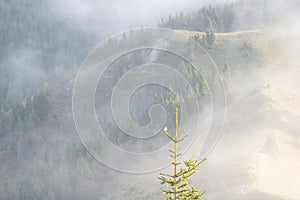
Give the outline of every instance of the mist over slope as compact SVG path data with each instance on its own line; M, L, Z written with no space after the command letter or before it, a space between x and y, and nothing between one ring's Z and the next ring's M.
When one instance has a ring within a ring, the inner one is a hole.
M117 28L103 31L107 26L98 26L99 21L97 9L91 9L92 13L65 10L73 2L65 0L61 10L54 10L61 4L41 3L29 1L1 2L2 13L1 26L5 32L1 37L0 96L0 199L150 199L161 199L161 188L157 179L158 173L139 175L124 174L110 169L95 160L83 146L77 133L72 116L72 87L77 67L89 50L111 32L120 31L125 25L121 21ZM300 38L298 21L294 12L299 6L297 0L282 7L289 9L279 11L289 18L283 17L278 24L265 28L227 33L215 33L215 41L207 50L223 73L228 75L226 85L228 93L227 115L223 136L195 179L195 183L201 183L208 192L204 199L221 199L294 200L300 198L298 187L300 183L300 164L298 160L300 153L299 123L300 113L299 47L298 42ZM113 141L130 149L132 143L119 135L114 126L109 124L107 128ZM149 51L133 56L151 62L165 55ZM134 102L142 102L149 106L153 99L148 97L150 90L144 90L137 94ZM175 30L191 38L202 38L206 32ZM146 124L149 120L147 110L136 117ZM107 85L112 85L108 77L121 76L113 71L107 73ZM116 68L123 65L135 65L124 59ZM244 30L256 26L252 24L245 24ZM200 90L201 98L206 96L205 91ZM280 6L274 3L273 12ZM78 8L85 3L77 1ZM116 159L116 155L111 155L111 159ZM64 12L70 12L67 18ZM16 10L19 14L14 16ZM52 9L48 10L49 4ZM91 23L85 24L86 20Z
M298 160L300 139L298 132L299 126L297 122L299 121L299 91L280 86L274 83L255 90L246 96L234 102L228 106L228 114L223 136L213 153L209 156L209 161L202 171L202 182L207 182L209 187L208 199L218 199L222 196L229 196L233 199L298 199L300 194L297 189L300 179L298 175L300 164ZM218 177L217 181L212 181L210 174L214 174Z
M299 41L299 31L295 28L288 30L279 29L259 30L229 34L217 34L226 45L231 44L237 44L239 40L249 41L253 48L245 59L246 63L235 62L231 78L231 90L229 99L227 116L223 136L216 148L210 156L199 177L199 182L206 183L210 192L206 195L208 199L218 199L230 196L230 199L298 199L300 195L297 187L300 183L299 171L300 165L298 159L300 151L299 121L300 117L300 95L299 74L299 59L297 55L300 49L293 41ZM239 54L235 52L229 61L234 62ZM213 181L211 175L220 177ZM251 54L255 56L251 60ZM232 41L227 44L226 40Z
M300 151L299 121L300 117L300 100L299 69L298 46L289 42L284 36L288 35L296 41L299 37L298 31L277 29L266 29L225 34L216 34L216 47L208 50L219 65L227 58L232 70L231 76L230 91L228 98L227 115L223 135L217 146L209 156L194 181L203 185L208 191L204 198L213 200L223 198L227 199L288 200L300 199L298 187L300 180L299 174L300 164L298 159ZM243 52L243 43L250 43L252 47L248 55ZM147 184L151 185L157 183L152 174L147 177ZM190 36L206 33L179 31ZM137 184L133 186L142 191L147 191L147 186L143 187ZM131 191L125 189L122 194L130 197ZM137 183L143 182L145 177L137 177ZM159 197L160 193L151 190L149 196L154 193ZM138 199L137 194L133 193L132 199ZM224 52L223 48L228 47Z

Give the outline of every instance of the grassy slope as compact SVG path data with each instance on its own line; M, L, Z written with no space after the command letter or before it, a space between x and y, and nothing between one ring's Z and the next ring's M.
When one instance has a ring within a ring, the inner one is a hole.
M243 32L216 34L216 43L213 49L208 50L220 67L223 63L229 63L232 68L232 96L233 102L229 105L227 121L224 131L225 135L212 156L212 162L208 161L208 167L204 171L204 182L207 182L212 193L208 194L208 199L218 199L223 196L231 195L232 199L284 199L298 199L300 195L296 187L300 182L299 172L300 166L297 157L300 152L300 138L297 132L300 127L297 123L300 118L300 91L295 85L299 79L295 74L299 73L297 66L299 62L294 46L289 38L298 37L297 33L280 30L263 29ZM218 181L212 181L213 177L207 177L205 174L212 174L219 170ZM188 35L205 34L185 31L179 31ZM267 80L268 86L264 85ZM290 77L285 80L285 76Z
M232 90L234 101L229 105L227 122L222 140L201 171L196 182L202 183L204 188L210 190L204 199L210 200L225 199L260 199L269 200L298 199L293 197L299 194L295 187L299 184L296 173L300 167L300 163L296 163L300 141L295 130L299 130L299 108L296 102L300 101L299 93L293 90L289 92L273 84L268 88L263 88L265 81L272 82L272 77L266 75L271 71L281 78L282 72L277 69L298 63L298 57L279 47L285 42L281 36L287 32L268 29L241 32L216 34L216 44L208 51L221 69L227 63L232 67ZM76 183L80 181L87 184L84 189L80 183L73 188L78 188L78 195L88 191L94 197L90 199L161 199L160 185L155 173L143 176L137 176L114 174L107 169L98 165L86 164L85 160L92 159L83 157L83 163L79 161L73 165L68 166L69 175L65 180L67 186L68 181ZM61 113L61 108L68 107L64 104L52 111L64 120L62 127L72 127L66 119L71 120L70 113L65 112ZM51 176L64 177L64 165L54 166ZM98 181L106 178L106 171L112 173L110 183L97 185ZM99 194L100 188L110 188L110 184L116 186L114 191L105 191L103 197ZM189 36L202 33L179 30L179 32ZM282 171L286 171L284 163L288 163L290 173L283 174ZM77 168L82 171L83 178L77 180L78 174ZM58 182L53 177L53 186ZM62 97L51 96L54 100ZM67 94L64 90L58 94ZM290 62L285 62L288 56ZM290 193L292 197L285 197ZM70 100L61 100L68 103ZM297 70L293 74L299 74ZM63 138L57 138L61 142ZM291 124L294 128L290 130ZM58 142L54 140L53 145ZM271 114L265 116L267 112ZM293 179L290 183L288 179ZM65 140L70 139L66 136ZM73 194L75 200L76 194Z
M265 63L281 54L281 50L273 45L279 42L276 37L269 37L271 32L274 32L274 30L266 29L256 30L230 33L216 33L216 39L215 43L211 49L208 49L208 51L221 69L224 63L228 63L234 68L240 68L258 66L264 66ZM177 31L187 36L192 36L199 35L200 39L205 33L201 32L193 32L182 30Z
M290 89L278 80L278 76L293 68L299 60L294 54L282 47L285 42L283 35L290 35L287 31L279 30L264 29L241 32L216 34L216 42L212 49L207 49L221 70L226 62L232 67L232 101L228 108L228 113L223 138L207 162L196 181L202 183L209 191L205 198L211 200L224 199L291 200L300 198L296 187L300 184L298 173L300 168L300 162L296 161L300 151L300 139L296 132L300 127L297 123L300 118L300 108L297 103L300 99L299 91ZM142 199L140 195L126 190L121 196L131 196L127 199ZM201 36L205 33L177 30L181 33L190 36L197 34ZM157 200L161 198L160 193L149 189L149 200L157 194ZM266 86L265 82L272 83Z

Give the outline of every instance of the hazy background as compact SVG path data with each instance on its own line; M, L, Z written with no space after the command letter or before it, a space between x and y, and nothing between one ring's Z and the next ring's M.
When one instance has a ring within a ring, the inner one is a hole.
M210 3L214 3L227 2L222 0L208 1L203 1L189 0L185 1L175 0L169 0L159 1L157 0L149 1L127 0L123 1L113 0L109 2L105 1L89 0L88 1L78 0L73 1L69 0L62 0L64 1L54 2L54 10L62 20L70 20L70 23L82 31L91 31L105 37L114 34L143 26L157 26L157 24L161 18L166 17L170 14L174 15L175 13L191 11L195 10L195 7L200 7L203 5Z
M0 199L159 199L161 195L157 173L138 176L116 172L95 161L82 145L77 134L72 117L71 100L73 81L78 68L90 51L98 44L111 35L143 26L156 26L160 21L181 12L187 13L197 11L202 5L215 4L222 6L225 1L175 0L132 1L122 0L101 1L91 0L57 0L51 1L15 0L0 2L0 147ZM239 14L240 18L233 31L249 31L240 33L216 34L218 40L213 48L208 50L222 69L226 63L231 66L231 88L226 121L222 139L196 178L194 183L202 183L204 188L209 190L206 199L221 199L294 200L300 198L298 187L300 183L300 164L298 160L300 143L299 134L299 123L300 118L299 41L300 26L299 22L300 4L297 0L285 0L269 1L265 4L269 14L269 22L264 24L247 16L262 8L253 4L249 12L241 9ZM189 37L196 33L186 32ZM121 140L116 133L115 140Z

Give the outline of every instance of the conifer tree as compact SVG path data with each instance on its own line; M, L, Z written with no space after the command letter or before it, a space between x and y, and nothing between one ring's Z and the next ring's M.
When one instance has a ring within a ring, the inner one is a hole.
M167 128L164 128L164 132L169 139L173 142L174 146L172 150L169 150L171 153L170 157L174 160L172 161L173 169L173 174L168 174L160 173L159 179L161 180L161 184L167 187L162 191L165 199L170 200L201 200L202 196L207 192L200 192L201 184L197 187L191 186L192 182L190 178L194 174L199 170L200 166L206 159L199 161L193 158L186 160L182 162L179 160L182 155L183 154L179 152L181 148L177 145L184 140L188 136L183 134L183 132L179 134L178 127L178 108L176 108L175 117L175 133L173 137L168 131Z
M211 30L207 30L206 33L206 39L208 47L209 48L211 48L212 47L214 43L216 38L214 32Z

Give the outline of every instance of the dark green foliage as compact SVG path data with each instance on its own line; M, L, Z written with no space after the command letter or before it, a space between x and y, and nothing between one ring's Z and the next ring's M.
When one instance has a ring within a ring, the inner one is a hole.
M204 92L206 91L205 87L206 87L205 83L199 71L194 67L189 64L182 62L182 69L181 69L184 76L189 80L190 84L193 87L190 89L193 89L194 93L197 96L192 96L192 95L191 91L187 91L187 94L184 94L190 98L196 97L200 97L203 95L208 95Z
M230 32L232 29L232 27L234 19L235 14L234 9L234 5L232 4L224 4L222 15L223 27L223 31L226 32Z
M207 47L210 48L212 47L215 41L215 33L211 30L207 30L206 33L206 37Z
M50 104L48 100L47 95L45 92L41 92L40 94L33 99L32 106L35 113L39 119L44 120L45 120L48 115L48 114L50 111Z
M270 23L270 17L271 11L269 6L267 8L268 0L251 0L247 1L237 1L233 3L227 3L220 5L211 5L205 6L193 12L189 13L181 13L174 16L169 15L168 19L162 19L158 26L173 29L179 30L183 30L183 29L192 31L205 32L209 30L213 32L228 32L253 29L259 28ZM273 13L273 18L278 17L277 13Z
M166 93L166 91L162 91L155 93L155 98L161 103L168 105L167 111L170 115L174 112L174 108L188 99L192 99L195 98L199 99L208 95L209 95L207 86L202 76L199 71L195 67L188 63L184 61L182 61L179 69L178 69L181 73L188 81L191 87L190 88L180 92L181 93L175 93L169 85L169 89ZM192 57L194 53L192 49L190 49L190 57Z
M23 130L23 131L33 127L39 122L49 119L49 115L51 110L51 105L50 103L46 92L40 92L39 94L35 96L29 97L21 104L19 103L10 105L7 111L0 116L0 126L1 132L3 129L16 130Z
M16 106L10 104L20 104L26 97L31 96L41 90L44 83L46 82L53 86L61 83L73 76L75 68L80 63L91 47L95 45L95 38L90 36L89 33L84 33L73 27L68 19L66 20L55 14L56 12L54 8L57 5L52 1L47 0L38 2L33 0L16 0L12 1L1 1L0 4L0 68L0 105L4 107L4 112L11 111L9 107L13 108ZM42 119L44 114L40 113ZM99 34L96 39L99 40Z
M172 158L173 171L172 175L161 173L159 179L161 180L161 184L165 185L166 189L162 191L165 199L170 200L200 200L206 191L200 192L200 186L196 187L191 186L192 182L190 177L199 170L200 166L206 159L201 160L203 161L198 161L193 158L187 160L181 161L179 160L182 155L179 151L180 151L178 144L184 140L188 136L181 133L179 135L178 128L178 108L176 108L175 121L175 133L173 137L168 131L165 127L164 131L166 135L174 144L174 148L171 150L169 150L171 153L170 157Z
M220 11L218 11L215 7L211 6L207 7L203 7L197 11L189 14L184 15L183 13L180 13L180 15L175 15L175 17L169 16L168 20L166 20L162 19L160 24L158 26L163 27L173 29L183 29L197 31L205 32L207 30L213 30L217 32L223 32L222 28L223 26L222 21L220 17Z
M206 35L202 35L202 37L200 41L200 44L205 48L207 48L208 47Z

